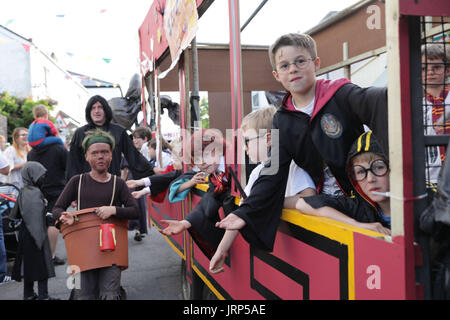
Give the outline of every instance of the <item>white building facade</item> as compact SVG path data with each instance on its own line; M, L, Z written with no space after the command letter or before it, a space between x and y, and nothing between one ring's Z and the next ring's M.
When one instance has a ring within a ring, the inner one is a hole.
M33 100L46 99L51 99L58 102L52 115L55 116L60 110L71 117L74 122L80 125L85 123L85 107L90 95L88 91L83 87L77 79L72 77L50 57L44 53L31 42L8 29L0 25L0 92L7 92L11 95L23 98L32 98Z

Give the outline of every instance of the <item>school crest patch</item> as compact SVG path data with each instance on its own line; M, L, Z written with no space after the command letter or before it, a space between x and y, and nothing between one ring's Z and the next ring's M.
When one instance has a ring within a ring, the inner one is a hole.
M334 115L327 113L321 117L321 122L320 120L322 130L327 136L333 139L337 139L341 136L343 131L342 124L338 121Z

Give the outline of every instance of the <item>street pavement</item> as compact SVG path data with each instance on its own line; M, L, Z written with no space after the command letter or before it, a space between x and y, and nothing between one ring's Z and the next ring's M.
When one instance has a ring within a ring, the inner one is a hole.
M181 300L181 258L172 249L161 234L152 226L145 238L140 242L134 241L134 232L128 231L129 257L129 268L122 272L122 278L121 283L126 291L128 300ZM67 263L61 266L55 266L56 277L49 279L48 285L50 296L60 299L67 300L70 295L70 291L67 286L68 275L66 272L67 267ZM0 300L23 300L23 282L10 282L0 286ZM61 235L57 245L56 255L61 258L67 259L64 242ZM8 262L8 269L12 269L12 262ZM35 282L35 292L38 286Z

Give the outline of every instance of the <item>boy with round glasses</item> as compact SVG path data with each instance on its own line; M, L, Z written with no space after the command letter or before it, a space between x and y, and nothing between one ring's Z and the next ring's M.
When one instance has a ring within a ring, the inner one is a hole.
M359 227L390 235L390 199L388 195L389 189L389 167L387 159L370 130L360 136L353 144L348 157L348 171L349 178L357 193L354 197L340 197L334 198L324 195L319 195L311 197L301 198L297 201L295 208L306 214L326 217L350 224Z

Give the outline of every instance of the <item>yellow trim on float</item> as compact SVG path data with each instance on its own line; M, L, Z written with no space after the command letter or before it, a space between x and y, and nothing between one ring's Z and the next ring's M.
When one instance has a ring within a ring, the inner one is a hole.
M160 233L165 239L166 241L180 257L184 260L186 260L186 258L185 254L181 252L178 248L174 246L167 236L161 233ZM160 230L153 220L152 218L151 222L153 225L158 231L159 232ZM183 232L185 232L184 230Z
M192 268L198 275L202 280L217 297L217 298L221 300L225 300L225 299L214 287L210 282L200 271L195 265L192 265Z

